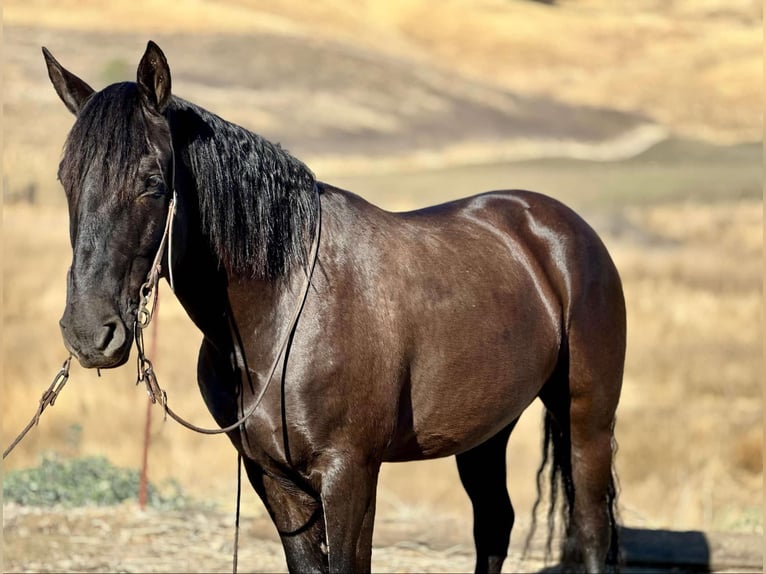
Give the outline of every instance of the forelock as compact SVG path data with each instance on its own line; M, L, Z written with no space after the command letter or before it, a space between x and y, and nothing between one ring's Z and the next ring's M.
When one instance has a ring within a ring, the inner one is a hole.
M59 175L66 192L76 197L80 192L88 175L90 185L95 185L100 193L108 195L125 193L128 185L135 180L141 159L149 153L145 127L136 83L126 82L112 85L93 95L80 112L66 140Z

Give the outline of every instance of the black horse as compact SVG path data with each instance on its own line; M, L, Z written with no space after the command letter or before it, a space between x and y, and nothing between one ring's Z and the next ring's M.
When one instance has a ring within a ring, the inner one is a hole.
M160 245L171 195L177 192L178 208L172 232L173 252L163 260L163 274L172 269L175 294L204 336L197 365L200 391L218 425L236 422L266 387L262 403L229 437L243 458L248 478L263 501L280 534L290 571L369 572L378 473L381 463L456 455L460 477L473 505L477 572L499 572L507 553L514 513L506 488L505 444L521 413L538 396L546 407L546 456L565 493L563 563L574 570L601 571L617 557L612 431L622 382L626 333L624 300L619 275L598 235L575 213L555 200L527 191L495 191L408 213L387 213L355 195L320 182L305 165L277 145L171 94L170 70L161 50L150 41L138 67L137 82L114 83L98 93L64 68L43 48L50 80L76 120L66 142L59 173L68 201L73 255L61 328L66 345L85 368L118 367L129 358L141 286ZM303 309L294 327L289 319L315 262ZM268 366L279 360L272 386ZM319 236L316 261L310 254Z

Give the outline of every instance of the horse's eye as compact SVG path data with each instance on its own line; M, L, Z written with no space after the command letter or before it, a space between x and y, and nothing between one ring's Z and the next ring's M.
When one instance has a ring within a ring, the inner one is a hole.
M150 195L154 197L162 197L165 193L165 185L163 179L157 175L153 175L148 177L145 184L146 192L144 195Z

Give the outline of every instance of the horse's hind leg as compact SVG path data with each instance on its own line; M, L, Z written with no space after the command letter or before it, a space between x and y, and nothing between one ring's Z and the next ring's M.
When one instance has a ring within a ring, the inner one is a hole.
M518 419L488 440L472 449L456 456L458 469L461 481L472 502L474 518L474 526L473 530L476 549L476 573L499 573L506 557L515 514L507 491L506 480L506 447L509 436Z
M570 510L567 537L563 550L562 564L565 570L584 570L588 572L603 572L608 562L617 562L617 531L613 508L615 495L612 469L614 421L621 388L624 354L624 330L606 328L603 323L594 325L592 321L577 322L572 320L568 340L568 376L556 376L545 386L540 396L553 417L561 433L558 446L554 437L554 464L558 464L562 471ZM590 320L599 314L591 310Z

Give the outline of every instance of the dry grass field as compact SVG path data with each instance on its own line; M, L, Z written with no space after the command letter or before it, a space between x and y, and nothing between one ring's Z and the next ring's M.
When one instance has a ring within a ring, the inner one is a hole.
M186 0L177 3L16 0L5 3L3 275L3 338L2 443L7 444L34 411L38 397L66 356L57 325L65 300L65 277L70 258L67 211L55 176L60 150L72 119L47 82L39 47L46 44L65 65L95 85L131 77L147 38L155 38L167 51L177 93L283 143L306 161L322 179L351 190L390 210L410 209L490 189L525 187L553 195L577 209L602 235L622 274L628 309L628 358L617 429L621 520L632 527L763 533L763 352L761 144L761 104L760 3L741 0L616 1L570 0L553 5L507 0L405 2L282 2ZM35 465L46 450L69 456L102 454L120 466L139 466L147 398L130 364L98 376L77 366L61 398L2 467L6 470ZM379 489L378 520L405 539L414 535L408 525L438 524L443 538L470 544L469 508L452 459L385 466ZM226 438L194 436L153 409L149 468L153 482L176 478L189 493L229 511L234 503L236 454ZM212 424L196 388L195 367L200 335L163 284L155 364L174 410L202 425ZM540 409L535 404L523 418L509 444L509 485L521 530L528 526L540 453ZM245 491L243 513L255 520L265 514L255 494ZM406 563L387 561L381 568L407 570ZM626 151L600 162L620 144Z

